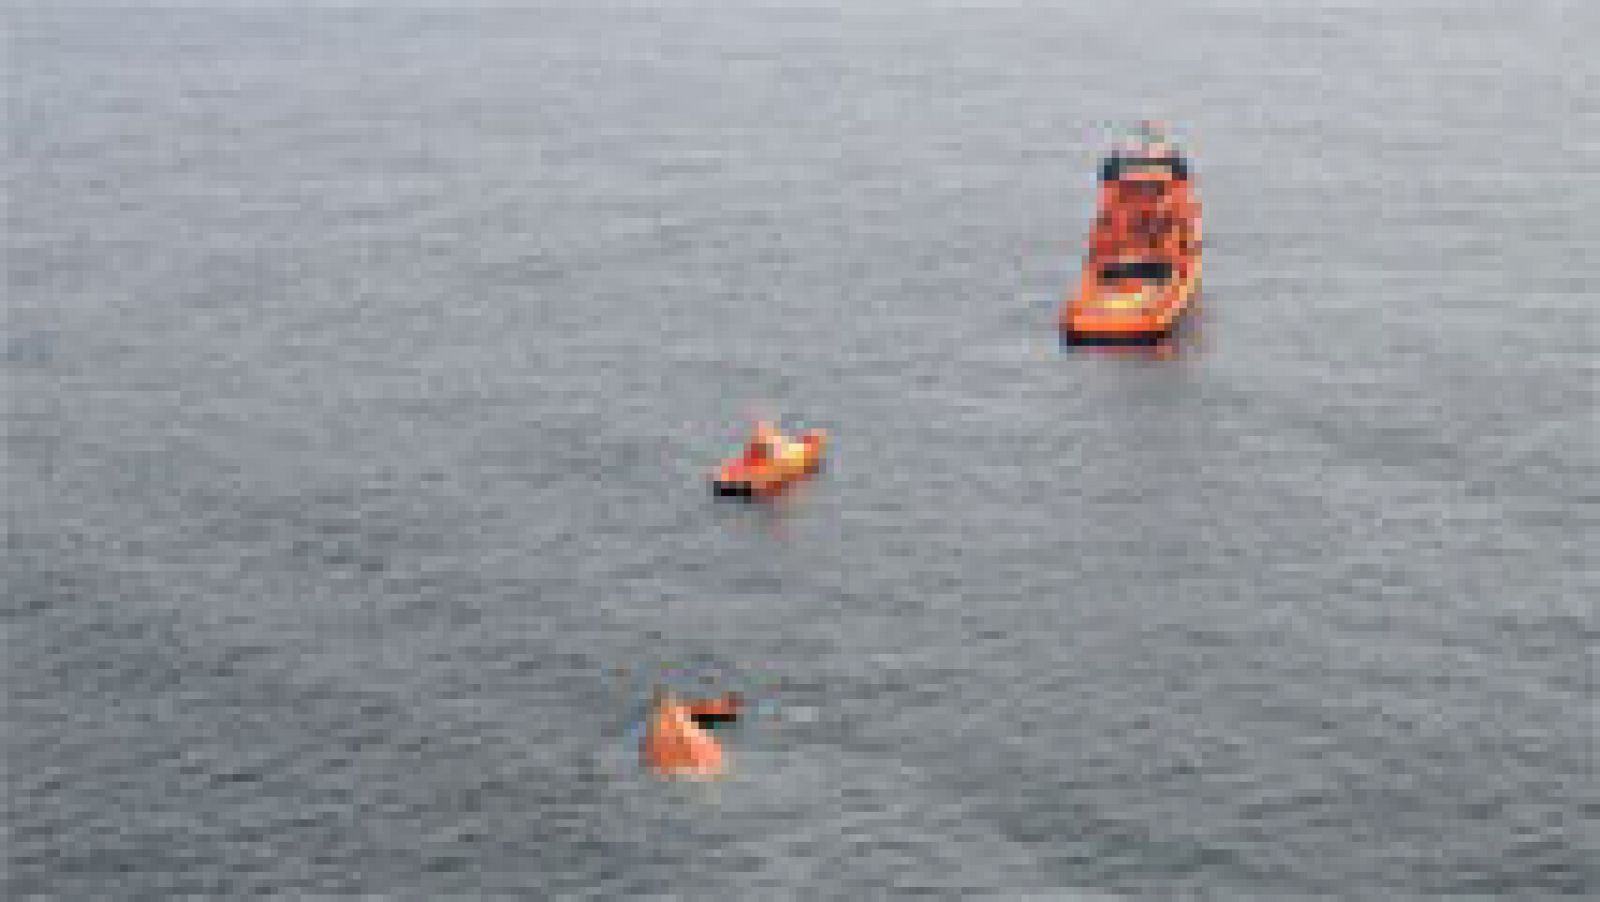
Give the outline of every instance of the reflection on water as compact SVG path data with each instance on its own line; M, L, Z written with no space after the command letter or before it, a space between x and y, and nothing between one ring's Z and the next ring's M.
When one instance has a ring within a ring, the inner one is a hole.
M790 536L790 525L795 518L803 514L810 496L817 491L816 480L828 478L828 466L825 462L822 469L807 478L795 480L784 484L767 495L756 497L743 496L714 498L720 513L719 518L733 523L754 524L773 540L787 540Z

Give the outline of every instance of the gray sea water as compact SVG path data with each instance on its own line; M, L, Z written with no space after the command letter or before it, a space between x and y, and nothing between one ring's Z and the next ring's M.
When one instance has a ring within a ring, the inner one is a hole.
M831 8L682 0L665 4L14 4L7 13L5 745L7 891L86 899L194 893L864 898L885 893L1399 897L1597 891L1595 773L1596 320L1593 245L1600 191L1596 5L1579 1L938 5L879 0ZM1169 357L1063 352L1052 327L1093 211L1095 160L1118 126L1145 115L1169 120L1192 151L1206 208L1206 290L1196 328ZM758 712L726 735L732 775L712 786L661 784L639 773L634 748L643 699L654 680L751 693ZM761 411L833 431L831 470L774 508L714 503L703 477Z

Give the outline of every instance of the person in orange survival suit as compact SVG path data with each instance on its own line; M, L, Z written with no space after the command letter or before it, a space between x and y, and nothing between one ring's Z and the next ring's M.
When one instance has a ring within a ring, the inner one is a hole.
M1132 212L1129 216L1131 233L1136 243L1141 247L1151 251L1160 250L1170 217L1164 217L1158 208L1142 208Z
M1102 213L1091 236L1091 254L1094 259L1103 259L1113 256L1122 251L1131 243L1138 240L1137 223L1136 215L1123 208L1117 208Z
M1152 248L1158 250L1173 250L1176 246L1178 218L1172 211L1170 204L1162 204L1154 214L1151 223L1153 234Z
M776 457L784 442L784 437L770 421L762 420L756 423L746 453L747 459L754 461L765 461Z

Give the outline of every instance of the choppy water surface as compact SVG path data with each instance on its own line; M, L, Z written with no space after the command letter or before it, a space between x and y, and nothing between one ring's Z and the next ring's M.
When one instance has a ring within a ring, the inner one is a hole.
M1400 894L1595 889L1594 576L1585 557L1595 514L1593 210L1596 206L1595 6L1578 3L1222 3L983 8L512 7L99 8L35 4L9 14L7 725L9 887L81 898L180 891L861 896L888 890ZM1206 307L1197 336L1170 359L1062 353L1050 331L1060 290L1075 277L1105 125L1143 115L1172 119L1193 148L1207 211ZM647 684L662 673L753 693L762 713L729 737L735 775L715 787L662 786L639 774L632 749ZM758 407L834 431L832 470L776 510L712 503L702 478Z

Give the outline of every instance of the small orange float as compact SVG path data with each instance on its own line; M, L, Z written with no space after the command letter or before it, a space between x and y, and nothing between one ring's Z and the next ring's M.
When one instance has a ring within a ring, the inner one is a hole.
M720 496L761 498L773 496L794 482L815 473L821 466L827 445L827 433L817 428L806 432L797 439L788 438L769 423L757 423L751 440L742 454L721 464L714 473L712 481L713 492Z

